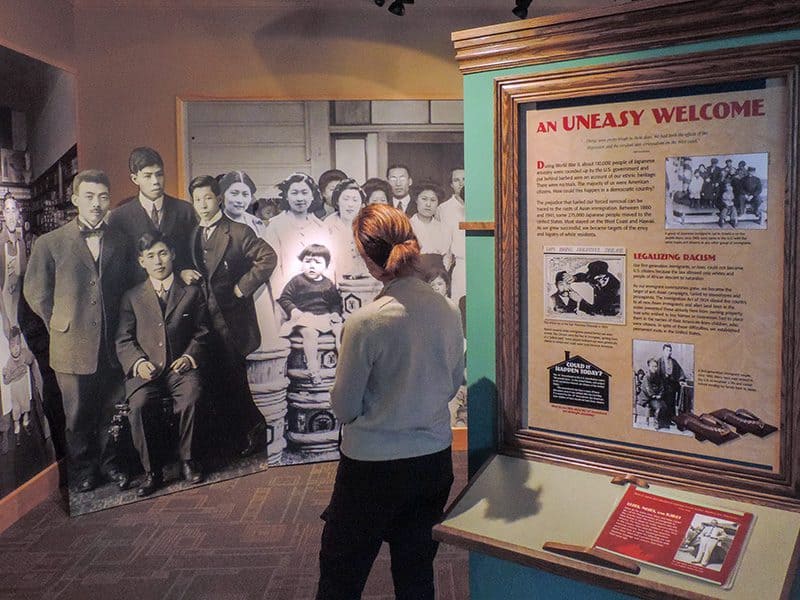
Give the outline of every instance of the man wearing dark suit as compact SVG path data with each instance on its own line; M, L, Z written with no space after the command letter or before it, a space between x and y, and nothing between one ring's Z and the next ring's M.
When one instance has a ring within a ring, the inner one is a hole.
M50 362L61 390L65 415L68 464L73 486L80 492L90 491L98 484L109 424L115 401L120 394L122 374L114 350L114 334L116 330L119 301L129 282L127 267L130 261L123 236L104 222L110 203L110 184L105 172L87 169L74 177L72 202L79 209L77 218L39 238L33 245L23 285L24 295L32 310L42 318L50 334ZM105 453L105 472L124 487L128 481L113 463L113 457Z
M136 244L143 234L159 231L171 239L175 246L175 272L179 274L191 268L192 261L189 240L191 233L197 222L196 216L191 204L164 194L164 177L163 160L157 151L148 147L140 147L133 150L129 159L130 180L139 188L138 195L125 200L109 214L109 224L114 226L125 234L130 247L133 264L131 270L135 278L130 285L143 281L147 275L136 263ZM189 274L182 274L183 281L188 283Z
M139 263L148 275L148 279L126 292L121 301L119 323L116 336L117 354L126 377L125 386L130 410L129 417L132 438L146 473L146 478L138 490L139 497L150 495L163 484L163 458L158 451L159 417L164 397L171 399L178 419L178 445L182 476L191 483L203 482L202 470L195 460L195 409L203 390L198 365L205 362L205 347L208 335L205 298L201 287L185 285L173 272L174 251L170 241L160 233L142 235L137 245Z
M218 182L211 176L201 176L193 179L188 188L200 222L190 237L195 269L201 278L207 297L212 342L210 344L220 370L216 378L221 397L218 406L225 412L233 433L242 441L241 456L247 456L262 449L267 443L266 424L262 415L254 403L247 379L246 356L259 347L261 339L256 314L253 295L269 278L277 264L277 257L273 249L253 232L249 226L228 219L221 211L221 196Z
M394 207L404 211L406 215L410 217L417 213L416 201L412 200L410 193L410 189L413 183L408 167L401 164L393 164L387 170L387 179L391 188L392 194L391 202Z

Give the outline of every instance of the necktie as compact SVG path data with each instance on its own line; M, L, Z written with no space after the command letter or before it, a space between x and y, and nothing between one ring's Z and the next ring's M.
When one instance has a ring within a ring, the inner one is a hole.
M157 294L159 302L162 312L165 310L167 298L168 291L164 287L162 283L162 286L157 290Z
M156 228L159 228L159 212L154 202L153 204L151 214L151 219Z
M208 226L203 228L204 239L207 241L210 238L213 231L213 226Z
M86 226L80 225L79 227L81 235L85 238L98 237L102 237L104 232L105 224L101 223L98 227L92 228Z
M80 233L86 244L91 254L94 261L97 262L99 258L101 247L101 243L104 233L104 223L101 223L98 227L94 228L80 224L79 227Z

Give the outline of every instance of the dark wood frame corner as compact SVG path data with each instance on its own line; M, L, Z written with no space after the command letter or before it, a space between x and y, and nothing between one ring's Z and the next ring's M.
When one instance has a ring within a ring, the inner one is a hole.
M798 213L798 82L800 78L800 41L731 49L568 70L554 70L528 75L495 80L496 122L496 286L497 320L497 378L500 397L499 448L501 453L563 463L577 467L614 473L623 472L674 485L800 511L800 327L798 240L800 217ZM589 440L565 434L529 430L523 420L524 396L521 357L526 355L520 327L523 307L520 297L526 283L521 279L520 164L520 122L523 105L533 102L695 86L767 78L784 79L788 97L787 121L790 126L786 138L787 174L785 206L784 296L781 393L780 453L779 472L771 473L701 457L687 456L677 464L672 454L653 448L635 448L607 440Z

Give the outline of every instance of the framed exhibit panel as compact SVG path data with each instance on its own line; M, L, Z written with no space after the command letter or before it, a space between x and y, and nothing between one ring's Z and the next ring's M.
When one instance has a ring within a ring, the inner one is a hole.
M663 482L775 504L800 508L800 459L797 424L797 212L798 78L800 43L790 42L505 77L495 80L497 200L497 380L502 402L500 451L607 471L623 471Z

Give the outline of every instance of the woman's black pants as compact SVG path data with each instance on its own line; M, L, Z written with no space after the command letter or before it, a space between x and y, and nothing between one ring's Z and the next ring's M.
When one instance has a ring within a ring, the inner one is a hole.
M322 515L325 525L323 530L320 557L320 577L316 600L356 600L360 598L374 560L384 540L390 546L391 568L396 598L400 600L434 600L434 582L433 561L439 545L431 537L432 527L440 521L453 481L451 448L436 453L417 457L385 461L358 461L342 455L338 467L331 502Z

